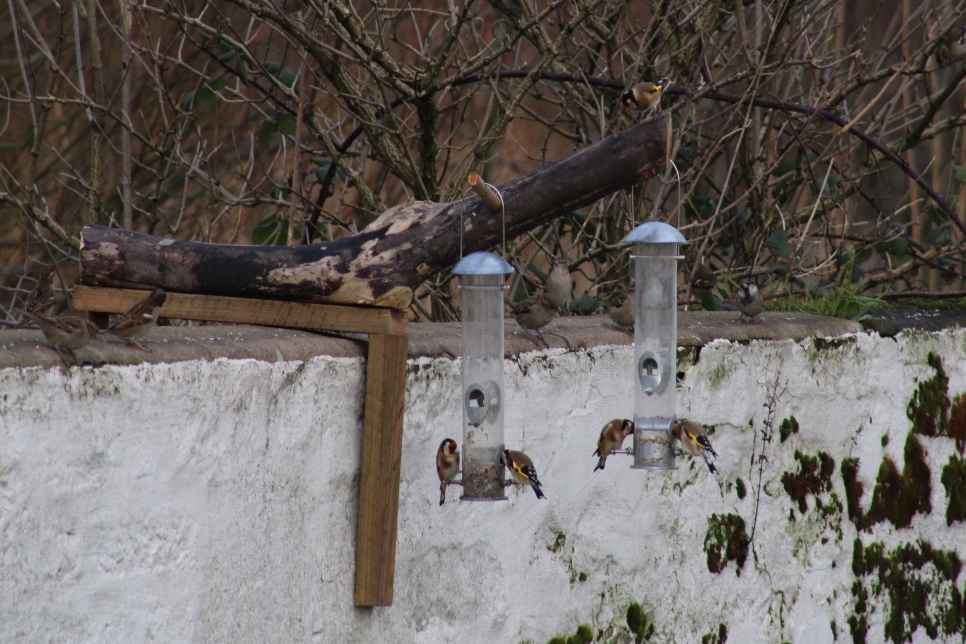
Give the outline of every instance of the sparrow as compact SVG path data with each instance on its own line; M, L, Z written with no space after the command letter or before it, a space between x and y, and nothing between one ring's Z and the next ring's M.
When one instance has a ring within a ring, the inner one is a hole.
M521 452L513 450L504 449L501 455L501 461L508 469L512 477L518 484L532 486L538 499L544 499L546 498L541 489L541 485L532 461L528 456Z
M70 354L76 364L78 362L74 351L86 346L91 339L97 339L100 331L89 319L75 316L62 316L51 318L26 311L25 316L41 330L49 342L51 342L66 365L62 350Z
M716 474L717 470L713 463L712 457L717 458L717 454L714 450L703 428L698 424L691 421L683 420L673 424L672 429L676 438L682 443L687 451L693 456L702 456L708 466L711 473Z
M745 278L739 283L739 290L736 295L736 301L740 314L739 319L757 322L756 318L761 313L763 298L755 283L751 279Z
M446 438L440 443L436 457L436 467L440 483L440 498L439 505L442 506L445 501L445 494L448 483L453 480L459 471L460 465L460 453L456 441L450 438Z
M634 107L642 112L646 114L652 111L656 112L663 92L669 84L669 78L662 78L655 83L647 82L638 83L622 94L621 99L622 104L626 107Z
M557 308L552 297L546 293L540 293L512 305L511 314L521 328L528 330L535 330L542 340L546 343L540 330L551 322L557 313Z
M621 448L622 444L626 437L634 433L634 422L629 419L614 419L604 426L600 433L597 448L593 455L599 457L598 463L594 471L605 469L605 465L607 457L613 450Z
M55 294L52 288L52 271L48 269L41 274L34 289L29 294L23 310L24 312L24 317L13 329L21 329L30 321L26 315L27 313L42 314L52 307L55 302Z
M105 333L115 335L121 338L143 350L148 350L137 341L142 338L155 327L159 313L166 299L166 294L161 288L156 288L149 296L136 304L118 318L115 322Z
M635 322L635 292L634 289L620 293L611 300L611 307L608 313L611 320L620 326L627 327L633 327Z
M553 258L552 263L551 270L547 278L545 291L548 296L555 307L561 307L569 304L572 298L572 285L571 276L566 262L557 258Z

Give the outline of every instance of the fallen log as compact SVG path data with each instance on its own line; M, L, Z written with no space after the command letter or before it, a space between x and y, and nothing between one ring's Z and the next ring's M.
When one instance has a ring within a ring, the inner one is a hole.
M415 202L390 208L359 234L324 243L294 246L261 246L212 244L180 241L113 228L89 225L82 230L81 279L85 285L127 288L161 288L175 292L404 308L410 304L415 290L426 278L455 263L460 258L460 219L463 214L463 253L493 248L502 242L503 224L499 211L491 210L480 197L475 195L454 203ZM670 147L670 116L664 115L609 137L498 187L505 203L506 235L508 239L665 171Z

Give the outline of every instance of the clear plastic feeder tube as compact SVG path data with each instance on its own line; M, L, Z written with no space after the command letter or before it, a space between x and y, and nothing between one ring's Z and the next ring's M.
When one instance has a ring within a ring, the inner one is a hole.
M655 469L675 469L674 440L671 428L675 415L677 303L677 274L678 244L685 241L678 231L669 225L658 222L650 222L635 229L627 240L635 242L632 268L635 281L635 340L634 363L635 407L634 468Z
M503 375L504 347L504 291L505 273L512 272L512 268L496 255L484 253L500 261L499 273L461 273L462 321L463 355L462 361L463 473L463 500L505 500L505 470L500 461L500 455L504 447L504 417L505 395ZM459 263L454 273L468 260L482 253L474 253Z

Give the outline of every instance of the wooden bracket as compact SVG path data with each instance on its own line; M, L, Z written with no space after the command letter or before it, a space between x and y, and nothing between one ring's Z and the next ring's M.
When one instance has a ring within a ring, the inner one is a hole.
M173 293L169 293L160 315L165 317L347 332L369 333L370 337L367 364L365 410L357 539L355 606L392 605L397 528L408 337L408 320L404 310ZM146 296L147 291L76 285L74 289L74 308L79 311L122 313Z

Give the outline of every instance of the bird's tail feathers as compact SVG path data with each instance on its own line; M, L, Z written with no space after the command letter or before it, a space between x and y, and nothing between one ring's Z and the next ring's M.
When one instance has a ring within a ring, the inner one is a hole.
M546 497L543 493L539 485L534 484L532 486L538 499L546 499Z
M706 454L703 454L704 459L708 465L709 469L712 474L717 474L718 472L710 456Z
M445 501L445 497L446 489L447 485L445 481L441 481L440 486L440 500L439 504L440 506L444 505Z

